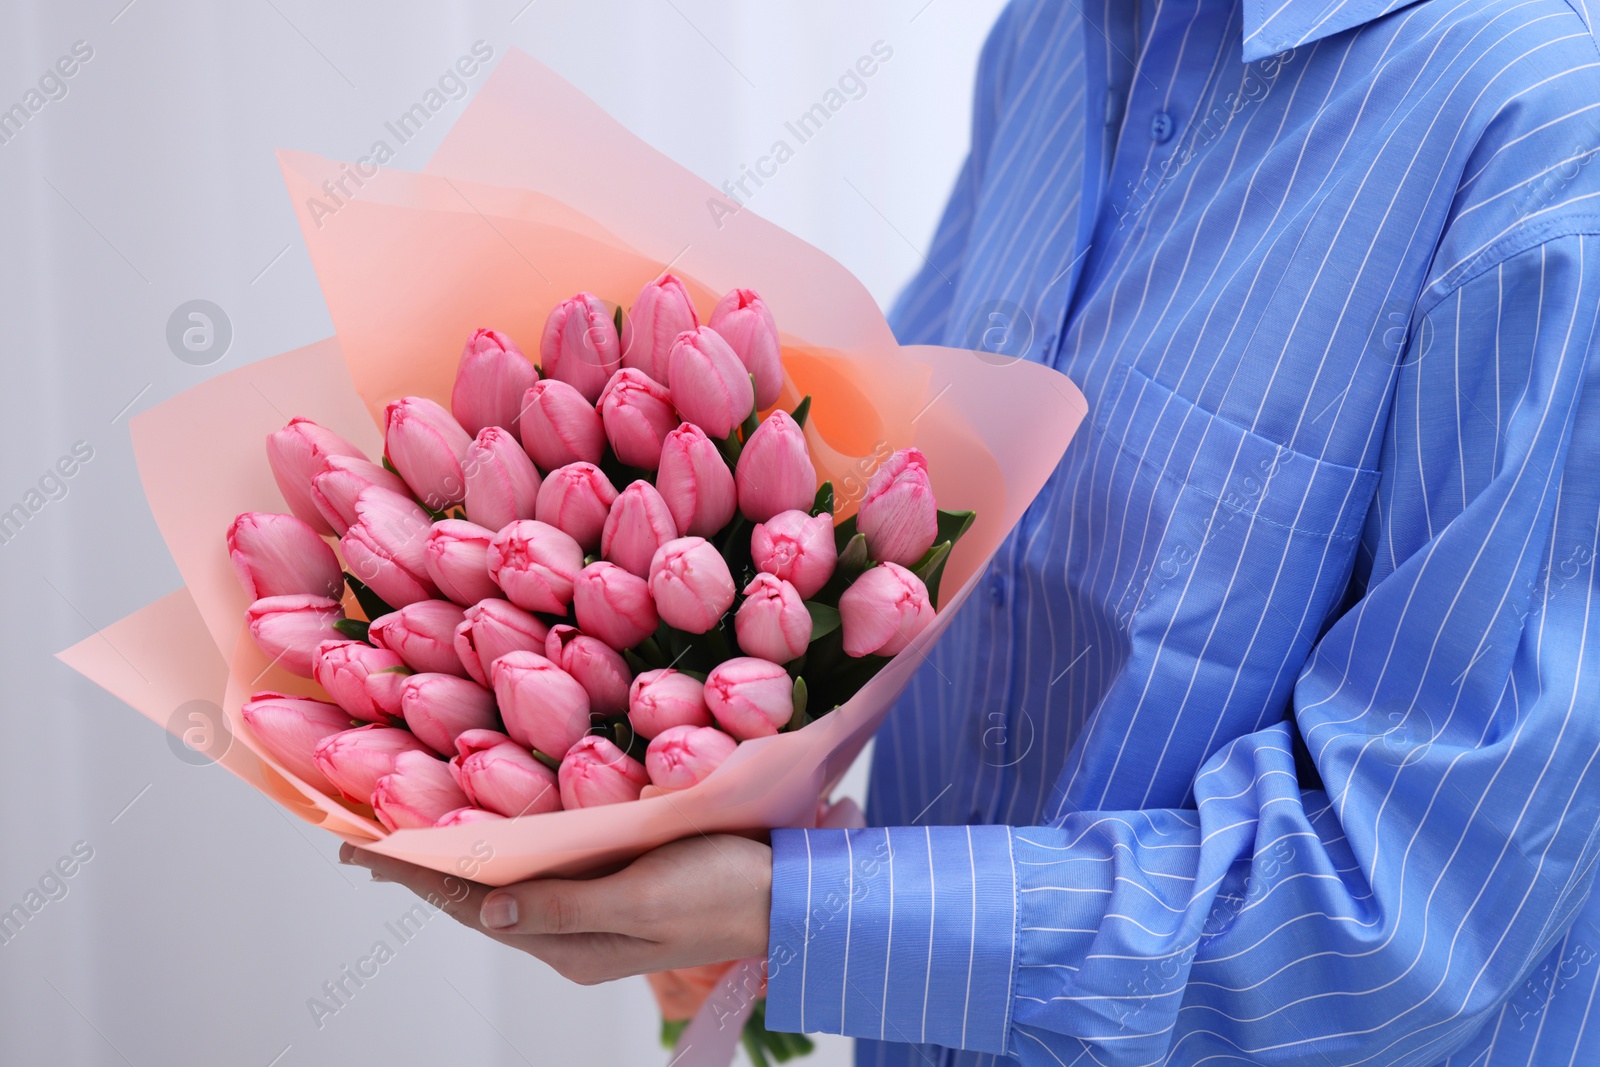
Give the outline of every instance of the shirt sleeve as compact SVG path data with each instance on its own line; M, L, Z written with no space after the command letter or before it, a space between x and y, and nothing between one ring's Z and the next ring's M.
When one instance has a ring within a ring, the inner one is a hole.
M1475 1033L1550 948L1588 897L1600 848L1600 624L1600 363L1594 358L1600 297L1600 235L1558 236L1485 269L1435 301L1408 342L1366 543L1371 553L1345 611L1326 628L1299 675L1286 720L1232 740L1204 764L1193 785L1195 808L1075 812L1048 827L959 826L775 832L767 1023L772 1029L824 1031L1014 1055L1023 1063L1236 1062L1345 1065L1438 1062Z

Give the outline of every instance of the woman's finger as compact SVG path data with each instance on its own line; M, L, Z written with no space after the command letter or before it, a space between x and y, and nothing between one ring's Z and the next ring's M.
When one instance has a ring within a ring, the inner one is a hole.
M591 880L541 879L519 883L491 891L483 898L480 920L486 930L504 934L537 935L558 935L614 933L637 937L641 925L633 895L614 875Z

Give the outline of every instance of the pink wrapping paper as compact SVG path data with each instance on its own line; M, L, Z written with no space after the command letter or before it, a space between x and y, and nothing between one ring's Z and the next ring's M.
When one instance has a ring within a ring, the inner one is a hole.
M334 207L322 183L350 172L339 163L288 151L279 158L338 336L220 375L132 419L134 449L151 509L187 586L60 654L65 662L164 726L186 700L219 704L234 739L218 761L299 816L373 851L494 885L601 868L689 834L813 825L818 804L853 761L1060 458L1086 412L1082 395L1066 378L1044 367L936 347L899 347L860 282L827 256L746 210L718 221L708 205L722 195L634 137L569 85L519 51L508 54L423 172L380 171ZM784 337L785 407L813 395L807 432L819 470L836 485L839 519L849 513L883 450L915 445L926 453L940 506L979 515L946 566L937 621L847 703L797 732L743 743L722 767L693 789L625 804L451 827L387 833L364 807L330 799L303 783L257 746L238 710L256 690L317 694L316 684L272 667L244 630L245 595L233 577L223 538L228 524L241 511L287 511L264 459L263 438L295 415L311 417L377 456L382 451L377 421L386 402L411 393L446 402L462 340L479 325L506 331L532 353L549 308L580 289L623 303L667 267L687 282L704 321L719 294L734 286L759 290L773 311Z

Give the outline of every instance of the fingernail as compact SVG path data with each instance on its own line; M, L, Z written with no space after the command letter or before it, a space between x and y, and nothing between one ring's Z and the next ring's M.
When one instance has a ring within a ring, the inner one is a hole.
M375 882L389 882L392 880L377 871L372 871L370 874L370 881Z
M355 865L356 848L347 842L341 845L339 855L339 863L349 865Z
M518 910L516 900L509 896L491 896L485 900L481 910L481 921L488 927L498 929L512 926L517 922Z

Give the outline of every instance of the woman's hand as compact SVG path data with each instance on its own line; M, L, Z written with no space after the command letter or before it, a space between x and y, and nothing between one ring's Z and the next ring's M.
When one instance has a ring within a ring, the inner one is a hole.
M615 874L588 880L541 878L496 889L346 845L341 848L341 862L368 867L377 879L399 882L464 924L543 960L567 979L587 986L633 975L767 955L772 853L767 845L730 834L683 839L649 852Z

